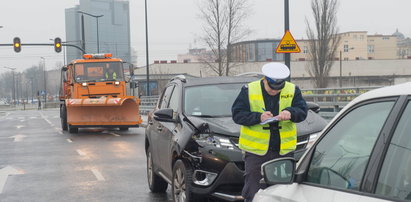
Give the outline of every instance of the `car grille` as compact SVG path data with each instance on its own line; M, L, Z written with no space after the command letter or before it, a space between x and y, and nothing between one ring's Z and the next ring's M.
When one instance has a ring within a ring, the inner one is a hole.
M238 149L239 144L238 146L239 142L239 138L231 137L230 140L232 144L234 144Z
M297 146L296 150L302 149L306 148L309 138L310 135L309 134L307 135L303 135L297 136Z

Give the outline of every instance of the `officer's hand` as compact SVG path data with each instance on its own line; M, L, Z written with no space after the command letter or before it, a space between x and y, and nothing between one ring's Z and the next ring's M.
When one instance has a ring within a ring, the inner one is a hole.
M260 117L261 121L262 122L269 118L273 117L272 113L269 111L264 111L266 112L262 113Z
M285 110L284 110L282 111L281 111L277 117L280 121L289 120L291 119L291 113L289 111Z

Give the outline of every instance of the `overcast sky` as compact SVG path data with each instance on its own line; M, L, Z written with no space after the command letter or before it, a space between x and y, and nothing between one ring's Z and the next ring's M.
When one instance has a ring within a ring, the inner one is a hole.
M150 61L157 60L166 60L177 59L177 54L186 53L189 48L199 48L204 47L197 39L202 33L197 2L202 0L148 0ZM65 40L65 23L64 9L75 6L80 0L0 0L0 7L0 31L0 43L12 43L12 39L17 36L21 38L22 43L52 43L49 39L60 37ZM410 7L411 9L411 0L392 0L388 1L376 0L340 0L338 12L338 24L341 32L352 31L368 31L368 34L393 34L397 29L408 37L411 37ZM252 40L266 38L282 38L284 26L284 0L250 0L252 14L245 24L254 31L248 39ZM23 46L21 53L15 53L12 47L0 47L0 73L6 71L2 66L15 67L19 71L40 63L41 57L45 58L47 69L56 68L56 63L63 62L63 54L55 53L53 47L31 47ZM144 0L130 0L131 46L138 52L138 66L145 66L145 36L144 13ZM311 18L310 0L290 0L290 24L291 32L296 39L305 38L305 18Z

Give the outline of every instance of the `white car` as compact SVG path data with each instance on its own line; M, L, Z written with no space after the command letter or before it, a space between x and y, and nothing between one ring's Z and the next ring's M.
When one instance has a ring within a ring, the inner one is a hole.
M364 201L411 201L411 82L398 85L377 89L363 94L352 101L328 124L312 147L305 153L297 164L290 158L276 159L262 165L263 180L269 187L260 191L255 195L254 202L296 201L303 202Z

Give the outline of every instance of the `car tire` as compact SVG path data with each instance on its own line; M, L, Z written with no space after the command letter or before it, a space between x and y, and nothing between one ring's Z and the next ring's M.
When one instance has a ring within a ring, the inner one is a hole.
M166 191L168 184L168 183L154 172L154 166L152 158L152 155L150 147L149 147L147 151L147 177L149 188L153 193L163 193Z
M192 177L193 171L190 165L184 161L182 160L177 160L174 165L173 167L172 184L172 191L173 200L176 202L190 202L199 201L200 198L196 198L194 194L192 192Z
M78 131L79 129L68 124L68 129L69 133L78 133Z
M60 109L60 110L61 126L63 131L67 131L68 130L67 119L67 113L66 108L64 103Z

